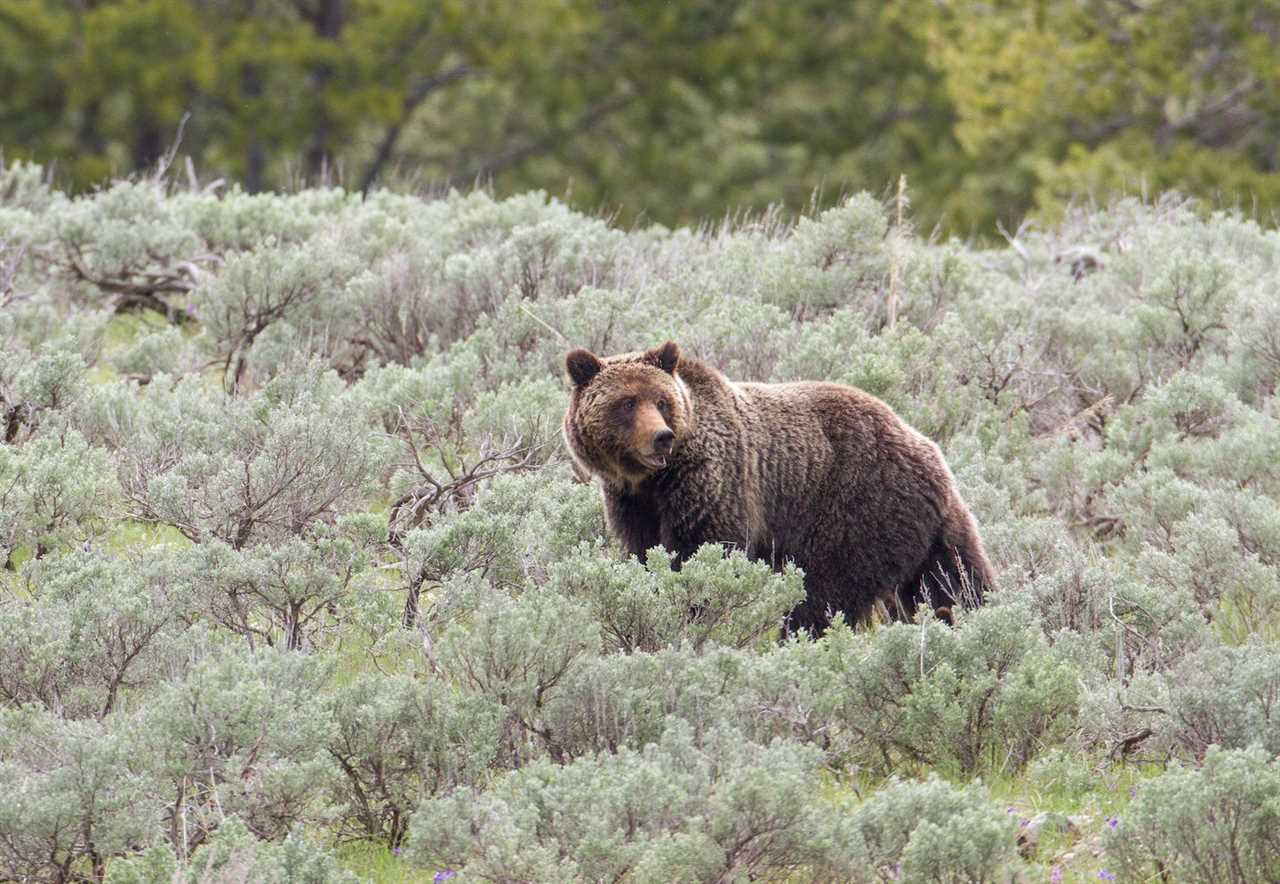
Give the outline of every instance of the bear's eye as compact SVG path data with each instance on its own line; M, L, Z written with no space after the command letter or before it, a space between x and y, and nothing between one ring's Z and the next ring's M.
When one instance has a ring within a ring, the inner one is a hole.
M658 408L664 415L668 412L670 408L670 404L668 400L664 399L660 399L657 403Z
M636 404L635 398L631 397L622 400L621 406L624 411L632 411Z

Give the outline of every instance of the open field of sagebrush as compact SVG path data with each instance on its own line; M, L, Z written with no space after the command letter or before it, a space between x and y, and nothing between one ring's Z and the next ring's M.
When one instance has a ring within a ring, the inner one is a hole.
M498 202L481 193L432 200L312 190L288 196L185 192L144 181L73 199L46 189L36 169L11 167L0 178L0 880L425 881L790 881L1277 880L1280 868L1280 440L1280 235L1249 222L1168 200L1070 217L1058 231L1024 230L1002 249L922 241L866 196L792 225L770 217L699 230L620 230L535 195ZM670 339L738 379L831 379L870 390L943 447L999 572L999 591L951 630L935 622L834 629L821 639L777 642L777 623L800 593L800 579L707 548L680 571L625 559L606 539L596 490L574 480L557 433L566 398L562 357L571 343L609 354Z

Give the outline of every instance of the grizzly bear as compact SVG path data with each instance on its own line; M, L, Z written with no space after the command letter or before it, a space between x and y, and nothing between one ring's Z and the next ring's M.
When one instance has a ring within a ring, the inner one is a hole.
M639 557L661 544L678 562L709 541L734 546L779 568L790 560L804 570L806 598L789 616L788 629L820 634L838 611L850 622L866 620L878 600L885 602L893 616L911 617L921 603L935 604L947 620L951 604L975 605L993 584L993 573L974 522L936 445L908 426L883 402L860 390L832 383L800 382L777 384L732 382L706 363L682 356L676 343L668 342L651 350L601 358L582 348L566 354L566 366L573 388L563 425L565 441L577 467L602 481L607 525L626 551Z

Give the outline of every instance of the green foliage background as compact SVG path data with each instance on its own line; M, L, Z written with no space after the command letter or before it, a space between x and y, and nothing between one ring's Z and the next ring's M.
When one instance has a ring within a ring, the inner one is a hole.
M771 213L704 228L619 227L536 192L501 200L483 191L432 198L314 188L279 196L144 178L73 196L49 188L43 169L15 163L0 176L0 879L127 882L412 880L567 881L972 881L1133 879L1274 880L1280 872L1277 832L1280 664L1280 311L1275 296L1280 234L1251 220L1170 197L1078 212L993 250L916 236L898 207L861 194L790 223ZM566 403L562 356L571 344L610 354L670 339L742 380L830 379L868 389L942 446L997 565L999 591L958 623L876 623L778 642L778 623L803 591L801 578L708 547L675 572L656 554L645 567L606 540L598 492L573 476L557 433Z
M354 190L395 181L407 187L492 185L500 196L540 187L580 208L675 225L780 203L797 213L814 200L825 208L855 191L885 192L905 173L922 227L992 238L998 221L1013 230L1029 214L1053 222L1070 202L1176 190L1270 218L1280 200L1280 6L1273 0L994 0L900 0L889 4L826 0L628 0L530 0L521 3L399 0L2 0L0 7L0 144L11 159L31 159L55 168L58 180L79 191L156 164L189 112L181 147L202 182L224 177L255 190L335 182Z

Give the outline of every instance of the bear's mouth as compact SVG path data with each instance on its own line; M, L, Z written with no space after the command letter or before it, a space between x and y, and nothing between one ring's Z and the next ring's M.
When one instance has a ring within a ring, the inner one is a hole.
M650 455L642 455L638 456L638 460L642 465L651 470L658 470L663 469L668 465L669 455L656 454Z

